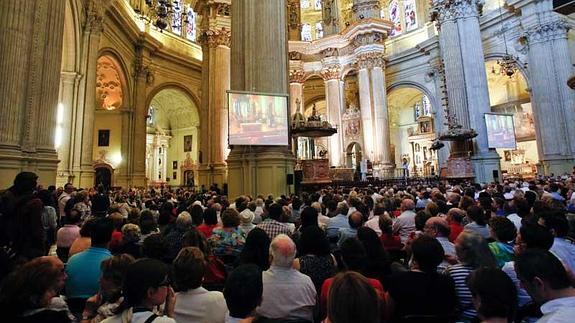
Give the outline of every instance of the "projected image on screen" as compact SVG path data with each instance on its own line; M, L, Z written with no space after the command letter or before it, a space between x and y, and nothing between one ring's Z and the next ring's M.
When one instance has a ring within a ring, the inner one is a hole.
M288 145L288 128L287 105L287 97L283 96L228 92L229 122L229 145Z
M513 115L491 114L485 114L485 120L487 129L488 141L489 148L516 148L516 141L514 129L513 119Z

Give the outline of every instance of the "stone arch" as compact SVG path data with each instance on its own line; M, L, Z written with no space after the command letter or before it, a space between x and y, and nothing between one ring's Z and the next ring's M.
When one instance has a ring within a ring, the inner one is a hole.
M514 65L517 67L519 72L520 72L526 83L528 88L531 88L529 74L527 69L525 63L524 63L520 61L518 62L516 61ZM494 52L486 54L485 53L484 58L485 62L501 59L505 54L506 53L498 52Z
M165 82L153 88L152 90L148 92L146 103L147 108L151 103L152 99L161 91L167 89L174 89L182 92L190 98L198 110L198 114L201 107L200 100L197 95L194 94L191 90L179 83L175 82Z
M79 70L80 54L80 30L81 32L80 14L78 8L77 1L73 0L68 0L65 5L63 45L61 71L73 72Z
M345 65L342 70L342 74L341 79L344 80L347 75L353 72L358 72L358 69L352 64L347 64L349 65Z
M395 83L394 83L387 87L386 92L388 96L394 90L402 88L414 88L420 91L429 98L432 106L432 112L435 113L442 107L441 103L437 97L426 87L418 82L410 81L400 81Z

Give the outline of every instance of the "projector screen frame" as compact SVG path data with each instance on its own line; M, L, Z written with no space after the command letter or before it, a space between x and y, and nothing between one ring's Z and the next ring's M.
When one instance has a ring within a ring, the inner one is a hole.
M484 120L486 128L488 145L488 148L493 149L511 149L516 150L517 148L517 137L515 133L515 129L514 116L515 115L507 113L487 112L489 113L484 113ZM487 115L491 115L503 117L507 117L511 119L512 130L514 146L500 146L494 145L490 139L489 129L487 121Z
M227 138L228 144L228 148L230 149L234 146L256 146L279 147L291 147L291 134L290 119L289 94L283 93L273 93L259 92L247 91L231 90L227 90L226 93L227 118L228 120L228 134ZM286 144L276 145L263 144L255 145L246 145L230 144L230 113L231 115L230 106L230 94L238 94L251 95L273 97L280 97L285 98L285 102L286 124L287 133Z

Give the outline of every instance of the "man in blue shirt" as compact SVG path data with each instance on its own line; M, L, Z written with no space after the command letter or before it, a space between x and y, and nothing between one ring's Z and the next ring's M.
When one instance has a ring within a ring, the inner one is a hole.
M66 284L66 291L69 305L72 313L81 313L84 306L85 300L94 295L99 291L99 281L101 274L100 264L104 260L112 256L108 249L114 227L111 219L107 218L90 219L89 221L94 221L93 226L93 230L91 233L91 247L86 250L71 257L68 261L66 267L66 271L68 278Z
M338 233L340 228L349 228L348 217L347 218L348 208L346 202L340 202L337 207L336 211L337 215L331 218L327 226L326 230L326 234L328 238L338 238Z

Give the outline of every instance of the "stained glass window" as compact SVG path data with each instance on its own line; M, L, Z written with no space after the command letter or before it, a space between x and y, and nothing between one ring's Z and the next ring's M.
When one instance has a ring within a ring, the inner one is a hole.
M311 26L308 24L303 24L302 26L301 35L302 41L312 41L312 33Z
M186 38L191 41L196 41L197 32L196 23L197 14L194 12L192 8L189 8L187 14L186 34Z
M404 0L404 4L405 26L406 31L410 31L416 29L417 29L418 26L416 14L416 5L415 0Z
M324 35L322 22L317 22L315 26L316 28L316 39L318 39L323 38L323 34Z
M402 34L401 17L400 8L399 4L397 0L392 0L389 4L389 20L394 24L394 28L391 30L390 35L392 36L396 36Z

